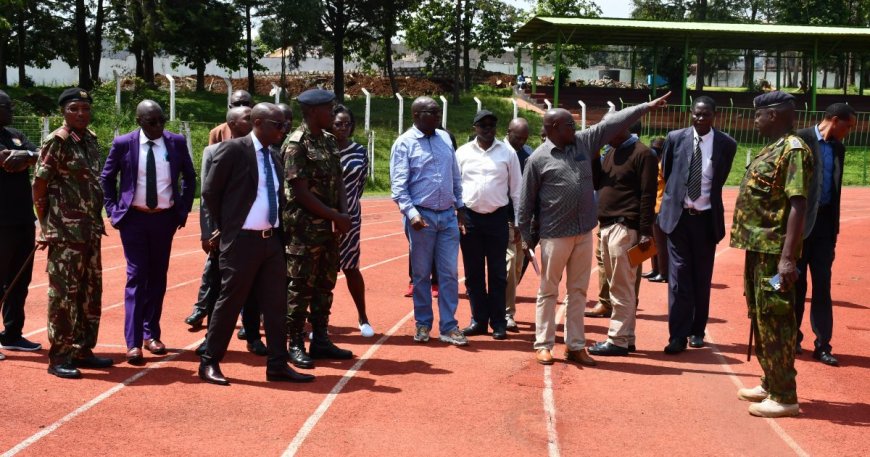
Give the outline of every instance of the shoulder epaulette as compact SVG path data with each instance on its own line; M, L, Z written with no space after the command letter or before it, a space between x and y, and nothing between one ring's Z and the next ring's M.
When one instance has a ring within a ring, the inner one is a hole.
M49 139L54 138L52 137L57 137L64 141L69 138L71 131L64 127L60 127L53 132L49 135Z
M796 136L790 136L788 139L790 147L793 149L801 149L805 148L803 141L798 137Z
M297 143L301 141L303 135L303 131L301 129L297 129L292 133L288 139L288 141L293 142L297 142Z

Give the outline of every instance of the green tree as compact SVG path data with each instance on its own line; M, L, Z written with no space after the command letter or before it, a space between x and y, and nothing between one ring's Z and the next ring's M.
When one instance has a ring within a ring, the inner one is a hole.
M347 44L354 41L359 35L365 35L366 19L364 12L370 6L371 0L319 0L321 16L320 25L321 38L324 43L325 50L333 56L334 64L334 90L337 100L342 101L344 97L344 61L348 56L346 52Z
M267 3L262 6L257 13L263 20L257 39L268 49L281 49L281 75L280 84L282 88L286 88L286 73L288 68L297 68L306 55L317 43L317 24L319 20L319 0L281 0Z
M141 78L149 85L154 86L154 56L163 50L161 37L163 37L162 28L163 23L159 10L164 7L161 0L112 0L111 5L114 12L114 20L110 22L107 31L107 36L116 49L127 49L134 57L136 62L135 75Z
M61 17L53 13L56 6L53 1L21 0L8 0L3 3L4 7L0 11L0 86L7 86L6 66L17 66L19 85L27 84L26 66L41 68L48 68L52 59L59 54L65 54L69 59L68 44L69 35L64 32L65 25Z
M359 37L352 45L358 60L367 68L377 65L388 76L393 94L399 91L393 67L394 51L392 47L392 41L398 32L401 24L406 23L410 17L411 12L417 10L421 0L375 0L364 10L365 20L369 25L368 34Z
M594 18L601 16L601 9L594 1L586 0L538 0L534 9L535 15L550 16L565 16ZM574 45L565 45L562 50L562 59L559 69L559 81L553 83L561 85L570 77L569 65L585 68L587 64L587 57L599 48L595 47ZM546 61L555 62L555 48L538 49L544 54L537 54Z

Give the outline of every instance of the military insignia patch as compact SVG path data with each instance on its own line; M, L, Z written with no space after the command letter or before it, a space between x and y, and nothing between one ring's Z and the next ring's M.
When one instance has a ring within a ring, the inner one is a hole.
M84 99L88 98L88 93L85 91L80 91L79 96Z
M800 140L796 137L792 137L791 139L790 137L790 146L795 149L798 149L803 147Z
M15 146L20 146L22 145L22 141L20 139L16 138L12 138L12 141Z

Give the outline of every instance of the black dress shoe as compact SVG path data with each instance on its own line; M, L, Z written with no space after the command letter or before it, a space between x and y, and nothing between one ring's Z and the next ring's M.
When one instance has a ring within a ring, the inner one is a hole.
M506 329L499 329L497 330L493 330L492 334L492 338L496 340L505 340L507 337L506 333Z
M229 386L229 383L222 373L219 367L215 362L211 364L200 364L198 372L200 378L206 382L218 385Z
M670 341L668 345L664 349L664 353L672 355L684 352L687 346L686 340L683 338L679 339Z
M244 328L245 327L243 327L239 329L237 333L237 339L242 340L246 340L246 332Z
M191 315L185 319L185 323L193 328L198 328L202 326L203 320L207 317L207 313L203 310L198 308L195 308Z
M48 369L48 373L60 378L69 379L74 379L81 378L81 372L73 365L69 363L62 363L60 364L49 365Z
M605 341L596 343L588 348L587 352L592 355L603 356L626 356L630 353L628 348L623 348Z
M474 322L464 329L462 329L462 333L466 336L486 335L488 332L486 326L476 322Z
M647 278L649 282L662 283L666 283L668 282L667 277L664 276L660 274L658 274L658 275Z
M87 357L73 359L72 363L75 367L82 368L93 368L98 369L111 367L115 362L110 358L92 355Z
M353 359L353 355L352 351L339 348L326 336L319 336L315 333L315 337L309 345L309 354L312 359L322 359L345 360Z
M301 383L310 382L314 381L315 377L311 375L299 373L285 365L277 368L267 368L266 375L268 381L277 381Z
M307 369L314 368L314 362L306 351L304 341L304 333L297 333L299 334L292 335L288 349L289 355L289 361L298 368Z
M702 336L692 335L689 339L689 346L693 348L701 348L705 346L705 344L704 340Z
M629 353L633 353L636 352L636 345L632 344L628 346L628 349Z
M650 278L659 275L659 272L656 270L651 270L647 272L646 272L641 275L644 278Z
M816 350L813 354L813 358L820 361L825 364L831 366L839 366L839 362L830 352L826 351L822 351Z
M259 356L265 356L269 353L266 346L261 340L257 340L252 343L247 343L247 348L248 352L252 353Z

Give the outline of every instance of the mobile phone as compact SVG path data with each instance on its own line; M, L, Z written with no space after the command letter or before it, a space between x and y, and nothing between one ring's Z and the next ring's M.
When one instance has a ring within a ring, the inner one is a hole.
M782 286L782 280L781 276L778 272L776 275L770 278L768 282L772 286L775 291L780 291Z

